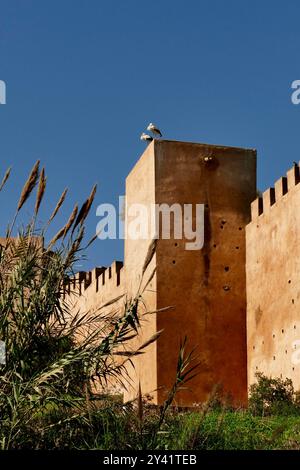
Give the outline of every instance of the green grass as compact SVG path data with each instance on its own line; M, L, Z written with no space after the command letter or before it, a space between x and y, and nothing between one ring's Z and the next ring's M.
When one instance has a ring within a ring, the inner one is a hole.
M157 425L159 421L159 410L151 408L145 410L143 422L139 420L136 409L125 409L119 404L110 404L92 412L88 416L80 414L76 417L72 411L69 419L67 410L51 409L43 416L37 415L36 420L28 427L24 426L17 438L12 444L11 448L44 449L77 449L122 450L126 449L139 450L143 449L150 450L154 449L169 450L257 450L300 449L300 416L274 416L262 417L254 416L246 411L210 411L206 413L198 412L179 412L173 409L168 411L163 425L157 434Z
M203 417L196 413L189 413L181 417L178 421L178 428L174 430L170 445L171 449L223 450L251 450L300 448L300 418L297 416L274 416L264 417L252 416L249 412L241 411L228 411L224 412L216 411L211 411Z

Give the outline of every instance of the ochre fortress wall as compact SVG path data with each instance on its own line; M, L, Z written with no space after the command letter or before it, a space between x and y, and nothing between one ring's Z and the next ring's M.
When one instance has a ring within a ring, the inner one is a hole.
M147 310L154 311L171 306L166 312L149 315L143 324L140 341L147 339L158 331L164 330L159 339L148 347L146 353L134 361L134 368L130 369L131 384L124 394L124 400L136 398L139 382L143 393L152 395L154 403L162 403L174 380L180 339L187 335L189 348L196 347L200 364L198 375L189 383L189 389L178 394L177 403L188 406L206 400L216 385L221 385L225 395L231 395L235 404L246 404L248 387L255 381L255 373L260 372L273 377L291 378L296 389L300 389L300 378L297 365L300 327L299 307L300 303L300 168L296 163L291 169L260 197L256 198L256 154L254 150L173 141L155 140L147 148L126 179L126 212L125 225L127 229L133 216L129 210L132 204L142 204L149 209L152 204L179 204L183 208L185 204L204 204L204 246L199 250L186 250L186 239L158 239L155 255L145 275L145 282L155 267L156 273L143 296ZM116 306L122 308L125 298L135 296L141 281L142 268L153 234L149 230L145 239L125 238L124 264L117 261L107 268L99 267L88 273L79 273L67 282L65 297L75 311L94 311L113 299L122 296Z
M245 404L247 400L246 300L245 243L245 226L250 222L250 205L256 196L256 152L252 150L193 143L159 140L154 140L147 148L126 179L126 228L130 221L129 207L133 204L144 204L147 208L154 204L205 204L204 247L199 250L186 250L186 239L159 239L154 257L146 272L148 276L156 267L156 273L143 297L148 310L155 310L170 306L174 307L166 312L149 315L143 324L141 340L160 330L164 331L157 342L149 346L146 353L135 360L135 368L129 371L133 382L125 394L125 400L135 398L139 382L143 393L152 395L155 403L162 403L168 390L174 381L180 340L187 336L189 348L197 347L198 358L200 362L199 373L189 384L189 389L178 394L177 401L180 405L190 405L206 400L216 384L222 385L225 396L230 394L236 404ZM77 273L77 281L70 280L70 286L66 286L66 295L74 306L74 311L95 309L123 293L130 297L135 295L141 279L141 271L152 236L150 230L146 239L133 240L128 236L125 240L124 268L121 264L113 264L110 269L98 268L89 273ZM72 290L72 283L80 288L80 295L68 294Z
M255 382L255 372L262 372L269 376L287 378L292 379L295 389L300 389L299 366L295 352L299 347L300 331L300 211L300 188L299 167L296 163L287 173L286 177L280 178L273 187L263 193L262 197L256 199L252 204L252 219L246 230L247 306L248 366L248 378L249 384Z

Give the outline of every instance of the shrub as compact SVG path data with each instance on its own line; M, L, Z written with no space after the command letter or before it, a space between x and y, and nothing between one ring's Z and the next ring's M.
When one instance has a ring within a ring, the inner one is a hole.
M261 373L256 373L257 382L250 387L249 410L255 415L265 416L266 415L285 415L300 414L300 408L297 400L292 381L287 378L284 380L280 378L270 378Z

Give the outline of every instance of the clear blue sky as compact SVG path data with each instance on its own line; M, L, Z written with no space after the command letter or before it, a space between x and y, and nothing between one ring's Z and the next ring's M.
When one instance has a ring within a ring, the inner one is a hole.
M300 4L297 0L284 2L225 0L153 1L133 0L106 1L50 0L0 0L0 79L7 83L7 104L0 107L0 173L4 173L7 166L13 165L14 174L7 189L1 196L0 218L5 223L13 212L20 187L37 157L46 167L48 178L47 204L43 206L41 217L46 218L65 186L71 188L68 201L54 229L64 223L74 203L83 201L94 182L99 182L99 190L88 227L90 235L94 232L97 221L95 213L96 205L105 202L116 202L118 195L124 193L124 179L145 147L138 137L150 120L158 123L166 138L254 148L258 149L258 184L260 189L266 189L291 166L293 161L300 159L300 139L299 135L300 107L291 104L291 81L300 79L299 60L300 28ZM104 265L123 256L123 241L97 242L90 251L87 266Z

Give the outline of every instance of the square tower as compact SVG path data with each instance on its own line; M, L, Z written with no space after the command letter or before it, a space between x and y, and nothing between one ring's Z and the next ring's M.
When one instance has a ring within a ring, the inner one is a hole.
M154 204L180 205L182 212L186 204L204 204L204 246L197 250L186 250L187 239L176 239L173 232L169 239L158 238L155 254L147 271L149 275L155 267L156 272L143 296L148 310L154 311L171 306L169 310L148 315L142 325L142 340L163 329L158 341L149 346L144 354L135 359L135 367L130 373L134 380L125 397L129 399L136 397L139 382L143 393L152 393L155 403L162 403L175 378L180 340L187 336L187 349L196 348L199 365L197 376L190 382L187 389L180 392L176 400L179 405L187 406L207 400L216 385L222 386L224 396L230 395L236 405L245 404L247 400L246 298L245 251L245 227L250 220L250 205L256 196L256 150L173 141L153 140L126 179L126 202L127 206L126 223L127 230L133 215L128 213L133 204L141 204L149 208ZM125 253L126 289L129 295L135 295L140 282L142 269L152 237L149 229L143 239L125 238Z

